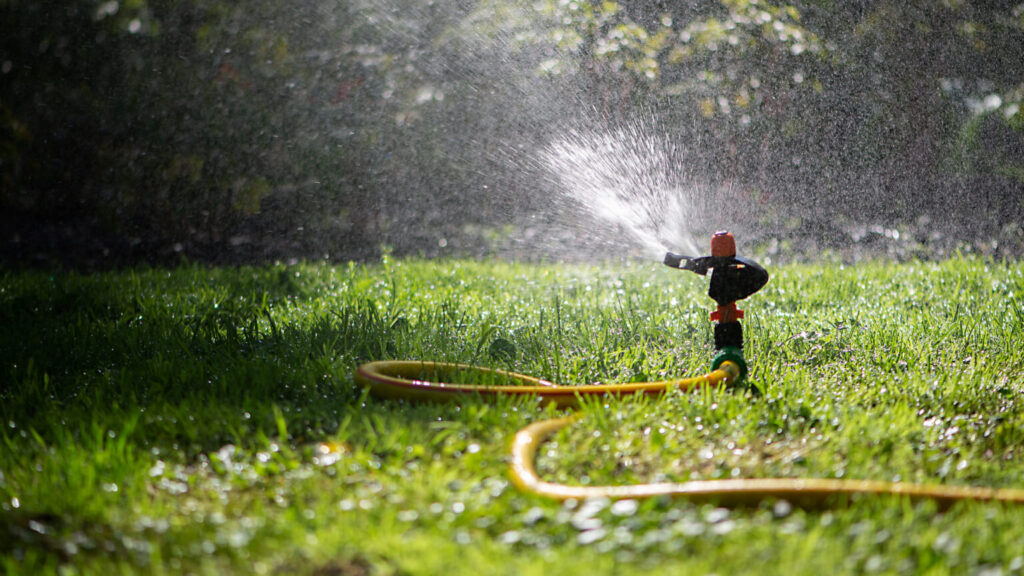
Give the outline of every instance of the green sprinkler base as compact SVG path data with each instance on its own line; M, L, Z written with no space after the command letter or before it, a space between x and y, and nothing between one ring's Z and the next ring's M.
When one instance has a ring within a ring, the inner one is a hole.
M748 371L742 348L734 347L723 347L713 359L711 365L711 371L717 370L725 361L731 361L740 367L740 374L738 379L730 384L734 386L742 384L744 381Z

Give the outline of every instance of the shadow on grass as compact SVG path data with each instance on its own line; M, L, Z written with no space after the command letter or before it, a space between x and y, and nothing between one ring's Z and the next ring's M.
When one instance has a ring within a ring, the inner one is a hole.
M311 297L287 281L288 274L274 275L266 284L249 279L257 274L214 272L195 267L165 283L156 282L157 272L100 276L21 274L4 278L4 291L0 296L0 363L3 367L0 410L8 434L30 431L44 443L71 430L86 437L94 426L121 432L131 421L133 441L144 446L171 446L192 456L230 442L241 444L278 435L282 414L292 435L314 438L335 432L342 408L358 403L362 392L354 387L351 373L363 361L394 356L403 328L369 301L326 306L312 313L298 304Z

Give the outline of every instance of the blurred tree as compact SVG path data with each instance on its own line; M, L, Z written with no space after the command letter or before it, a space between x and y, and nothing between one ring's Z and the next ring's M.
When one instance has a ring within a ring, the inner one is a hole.
M37 235L25 244L72 250L82 237L123 255L165 259L180 251L206 260L232 255L314 254L339 244L339 234L358 256L375 233L369 218L351 211L368 192L364 167L373 152L354 128L363 121L356 110L372 111L378 100L364 94L366 61L374 52L359 42L372 34L344 4L289 6L267 1L241 5L197 0L108 2L75 0L61 3L8 2L3 5L5 33L0 61L6 78L0 91L4 185L0 198L11 234L4 242L18 251L21 237Z
M791 213L811 215L813 234L847 220L912 221L921 214L943 218L968 213L960 207L977 186L1004 208L1022 191L1012 177L1019 148L1003 143L1003 152L983 151L977 143L1000 141L991 130L980 139L973 118L987 105L999 109L1003 131L1019 123L1021 87L1024 83L1022 17L1024 6L1006 2L809 2L785 4L768 0L724 0L708 3L636 2L548 0L541 4L556 55L542 63L541 73L579 76L605 118L632 115L641 106L666 118L664 125L678 127L705 150L701 158L708 177L743 185L757 198L769 200L786 220ZM1020 218L1021 208L999 212L1003 221ZM950 145L958 146L962 154L950 155ZM988 166L998 155L1000 168Z
M819 234L844 219L904 221L925 213L948 219L967 196L999 208L992 227L1021 217L1024 74L1024 4L1009 2L719 0L715 2L574 0L508 1L361 0L288 4L259 0L241 4L207 0L66 0L48 3L0 0L0 246L8 259L31 259L35 253L69 259L174 259L179 254L211 260L318 256L367 257L388 243L399 252L436 253L443 245L472 247L478 224L497 226L518 212L535 210L545 184L521 175L530 169L530 154L561 130L587 123L597 128L622 126L638 116L651 117L686 148L702 177L743 189L766 226L778 226L792 214L819 214Z

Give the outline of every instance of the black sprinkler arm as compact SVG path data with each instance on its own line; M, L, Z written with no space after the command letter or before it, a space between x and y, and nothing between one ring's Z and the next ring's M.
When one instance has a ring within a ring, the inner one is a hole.
M670 267L693 272L703 276L712 270L712 284L708 295L721 305L747 298L762 288L768 282L769 274L761 265L751 259L735 256L709 256L693 257L667 252L663 263Z

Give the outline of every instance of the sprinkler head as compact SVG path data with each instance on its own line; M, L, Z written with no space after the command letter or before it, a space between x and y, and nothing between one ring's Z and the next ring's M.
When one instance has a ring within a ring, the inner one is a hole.
M712 255L698 257L686 256L667 252L663 263L670 267L690 271L702 275L712 272L709 296L722 307L748 297L762 288L768 282L769 274L765 269L753 260L736 256L735 241L731 233L718 231L711 239Z

